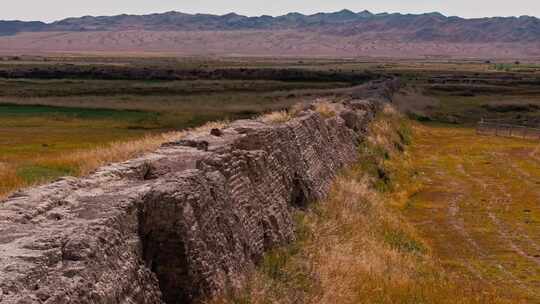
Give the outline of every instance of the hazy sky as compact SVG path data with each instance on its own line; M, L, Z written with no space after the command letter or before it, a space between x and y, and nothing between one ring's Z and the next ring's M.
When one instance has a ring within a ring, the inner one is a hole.
M505 16L514 16L525 15L540 16L540 0L396 0L89 0L2 0L3 4L0 10L0 20L34 20L51 21L73 16L94 15L111 15L125 13L139 14L169 11L173 10L191 13L211 13L222 14L232 12L251 16L264 14L273 15L279 15L289 12L313 13L322 11L327 12L340 10L346 8L356 11L367 9L375 13L386 12L393 12L416 13L438 11L446 15L456 15L466 17Z

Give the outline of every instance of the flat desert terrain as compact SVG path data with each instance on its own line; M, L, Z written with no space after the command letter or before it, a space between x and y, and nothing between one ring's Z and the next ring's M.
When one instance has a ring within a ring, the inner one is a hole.
M405 58L444 57L477 58L540 58L540 43L476 43L422 42L402 42L391 37L382 39L365 34L348 36L332 35L310 31L288 30L272 31L260 30L224 31L152 31L136 30L129 31L50 32L29 32L8 36L0 36L0 53L10 54L71 53L144 53L151 54L223 56L332 57L341 57L350 58L367 56L372 57Z

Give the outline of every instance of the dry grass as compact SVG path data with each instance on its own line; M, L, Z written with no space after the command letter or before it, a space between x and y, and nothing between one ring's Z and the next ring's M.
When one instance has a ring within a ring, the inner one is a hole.
M373 186L380 177L371 173L390 169L384 164L393 158L405 158L394 143L407 144L403 123L393 110L388 109L372 126L369 139L363 148L360 163L337 178L327 199L313 206L308 211L299 211L297 215L298 241L290 246L277 249L267 255L244 290L212 301L212 303L407 303L505 303L489 289L482 289L473 281L466 278L456 278L446 272L432 256L430 248L417 234L415 229L402 216L400 211L395 208L405 196L396 194L401 191L391 189L398 186L389 187L384 191L377 191Z
M149 135L140 139L124 142L117 142L102 146L99 146L88 150L84 150L52 156L44 156L35 158L34 162L48 168L73 168L74 175L84 175L89 173L99 167L108 163L123 161L136 156L156 149L164 142L175 140L183 136L186 132L170 132L159 135ZM15 167L5 166L0 170L0 190L0 199L3 199L13 191L25 187L32 186L49 181L46 179L36 181L29 183L20 177Z
M0 163L0 195L0 200L6 197L9 193L9 189L13 190L18 188L24 182L18 175L15 167L4 163ZM1 191L1 190L6 189L6 191Z
M180 139L186 132L170 132L157 135L149 135L142 138L126 142L118 142L88 150L84 150L60 156L53 159L49 158L40 163L71 165L76 167L78 172L83 175L88 173L100 166L108 163L122 161L156 149L163 143Z
M314 110L320 114L325 118L335 117L336 113L336 107L342 105L335 103L331 103L325 100L319 100L313 104Z
M306 103L298 103L292 106L289 110L277 111L262 115L258 119L259 121L267 123L283 123L289 121L294 118L297 114L307 108L310 108L322 115L325 118L335 117L337 110L336 106L337 107L341 106L341 104L335 103L331 103L324 99L317 99L312 104Z
M259 116L256 120L266 123L273 124L277 124L286 122L292 119L294 117L293 116L290 112L286 111L275 111L277 112L273 112Z
M214 128L224 128L228 123L226 120L221 122L211 122L197 128L191 130L170 132L154 135L148 135L139 139L122 142L115 142L90 149L73 152L60 155L37 158L33 161L43 166L54 168L75 168L74 173L79 176L88 174L99 167L109 163L124 161L142 154L155 150L163 143L177 140L185 136L188 132L195 133L207 133ZM0 162L0 199L6 198L12 191L23 187L32 186L49 180L42 180L31 183L26 182L17 173L16 167Z

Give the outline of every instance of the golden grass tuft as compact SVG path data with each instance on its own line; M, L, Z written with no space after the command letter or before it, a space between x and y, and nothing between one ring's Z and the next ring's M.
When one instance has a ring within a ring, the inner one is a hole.
M4 163L0 163L0 200L4 198L8 195L9 191L2 191L2 189L15 189L20 186L24 181L17 175L16 168Z
M273 112L259 116L257 120L265 123L274 124L284 123L291 120L293 117L293 115L287 111L283 110L284 111L279 111Z
M312 104L306 103L298 103L294 105L288 110L276 111L259 116L257 119L258 120L265 123L275 124L284 123L291 120L301 112L306 109L311 107L315 111L322 115L324 118L328 118L336 116L337 108L340 104L331 103L325 100L319 99Z
M314 110L320 114L325 118L330 118L336 116L336 107L341 105L339 104L334 104L327 101L321 100L319 100L313 104L314 108Z

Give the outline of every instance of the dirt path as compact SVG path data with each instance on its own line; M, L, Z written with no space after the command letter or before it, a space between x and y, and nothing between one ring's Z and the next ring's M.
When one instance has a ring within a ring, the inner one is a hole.
M446 268L481 281L483 285L496 288L503 296L525 303L540 303L540 159L535 157L540 146L538 142L514 139L491 137L478 137L473 130L460 128L416 126L415 142L410 151L411 166L418 176L417 181L421 184L420 190L410 197L405 213L417 226Z

